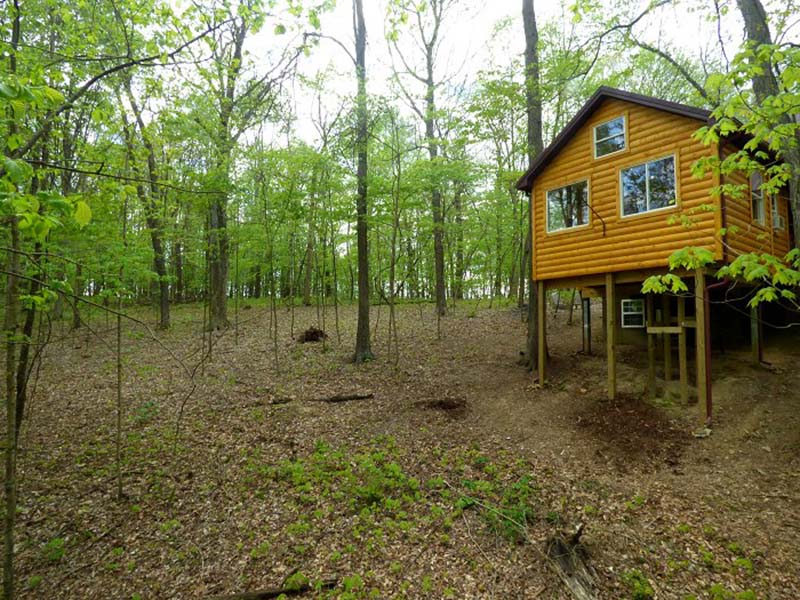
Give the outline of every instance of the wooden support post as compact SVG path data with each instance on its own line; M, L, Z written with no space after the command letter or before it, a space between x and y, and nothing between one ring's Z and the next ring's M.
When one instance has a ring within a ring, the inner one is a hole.
M761 364L763 357L762 335L760 315L760 308L758 305L750 307L750 323L751 345L751 353L752 361L757 365Z
M697 269L695 272L695 286L696 330L696 347L697 379L696 383L698 396L698 400L702 406L706 405L707 399L707 384L708 382L707 367L708 369L706 352L707 348L707 318L705 302L705 275L703 269Z
M603 294L602 299L602 314L601 318L602 324L603 336L607 339L607 325L608 321L607 310L607 298L606 294Z
M688 370L687 351L686 328L681 324L685 322L685 298L681 295L677 300L678 304L677 309L678 320L681 330L678 337L679 373L681 396L681 401L684 405L688 403Z
M667 333L664 333L664 345L663 349L664 355L664 378L665 384L671 380L672 372L672 354L671 335ZM671 326L672 324L671 304L669 295L664 294L662 297L662 311L664 323L665 326Z
M582 349L584 354L589 355L591 354L591 297L582 297Z
M656 396L656 380L655 367L657 334L648 331L647 336L648 360L648 375L647 377L649 398L654 399ZM652 294L647 294L646 299L646 317L648 329L653 326L655 319L655 313L654 302Z
M608 385L608 398L611 400L616 399L617 392L616 367L616 315L615 282L613 273L606 273L605 280L606 335L607 355Z
M537 359L539 382L540 386L545 383L546 358L546 304L545 285L543 280L537 281L537 296L538 294L537 313L538 361Z

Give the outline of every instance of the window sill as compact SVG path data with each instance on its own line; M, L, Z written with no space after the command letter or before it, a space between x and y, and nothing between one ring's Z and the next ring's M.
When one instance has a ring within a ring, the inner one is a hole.
M673 211L678 211L681 207L680 200L674 205L650 210L638 213L627 215L622 214L621 206L620 209L620 214L619 221L623 221L645 217L660 214L667 213Z
M568 228L561 229L553 231L545 231L545 236L558 236L566 234L584 231L592 229L592 222L585 224Z

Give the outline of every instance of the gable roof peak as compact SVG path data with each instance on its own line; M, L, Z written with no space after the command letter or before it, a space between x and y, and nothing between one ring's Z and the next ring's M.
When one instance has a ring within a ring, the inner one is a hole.
M529 169L517 183L517 189L530 193L534 179L557 154L588 119L605 99L615 99L706 122L711 118L711 111L701 108L623 90L604 85L599 87L556 137L547 148L534 159Z

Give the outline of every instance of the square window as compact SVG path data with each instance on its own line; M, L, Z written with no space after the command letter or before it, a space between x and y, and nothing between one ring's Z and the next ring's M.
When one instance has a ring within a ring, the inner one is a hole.
M622 150L626 148L625 131L625 117L619 117L594 127L594 155L596 159Z
M643 299L623 299L621 302L621 326L624 328L645 328L645 308Z
M546 195L547 207L547 231L552 232L588 224L589 220L588 180L584 180L563 187L548 191Z
M627 216L671 207L676 204L676 180L675 157L670 156L620 170L620 183L622 215Z

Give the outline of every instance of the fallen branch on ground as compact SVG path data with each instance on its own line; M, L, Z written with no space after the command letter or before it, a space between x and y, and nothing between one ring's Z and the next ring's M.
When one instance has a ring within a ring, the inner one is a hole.
M332 403L339 403L353 400L370 399L374 397L374 393L371 392L367 393L359 393L339 394L327 397L309 399L309 401Z
M337 579L324 580L315 585L309 583L295 586L276 588L237 593L226 595L219 595L207 598L207 600L266 600L279 597L283 595L288 596L295 596L323 589L333 589L337 584Z

